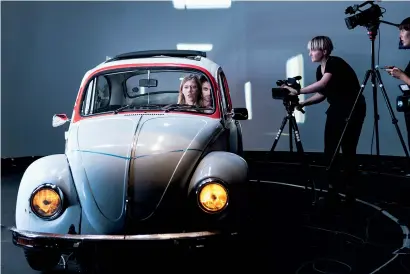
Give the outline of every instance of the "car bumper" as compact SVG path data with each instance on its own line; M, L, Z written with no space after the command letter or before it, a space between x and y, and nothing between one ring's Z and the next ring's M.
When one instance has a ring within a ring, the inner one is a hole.
M136 247L137 243L145 246L147 245L157 246L158 244L171 246L185 244L191 248L194 244L197 247L201 247L211 242L218 241L226 237L230 238L238 233L215 231L205 231L180 233L158 234L124 235L90 235L68 234L58 234L35 232L25 231L19 230L14 227L11 228L13 244L28 249L45 249L74 250L91 244L112 245L131 245Z

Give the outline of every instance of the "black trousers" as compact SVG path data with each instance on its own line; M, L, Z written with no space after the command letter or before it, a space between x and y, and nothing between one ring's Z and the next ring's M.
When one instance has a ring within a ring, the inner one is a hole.
M366 102L358 103L352 116L342 140L340 148L342 151L342 157L337 153L331 168L328 172L329 190L331 192L340 192L352 194L352 187L355 186L358 178L358 164L356 151L366 114ZM340 108L337 110L334 109L327 112L327 118L325 127L324 142L324 155L328 167L330 163L337 147L346 124L346 121L350 113L345 109Z
M410 150L410 112L406 112L405 114L404 112L404 116L407 130L408 142L408 150Z

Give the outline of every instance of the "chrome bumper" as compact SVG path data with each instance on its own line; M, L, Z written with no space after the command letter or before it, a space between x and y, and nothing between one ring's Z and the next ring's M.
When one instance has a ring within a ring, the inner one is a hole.
M181 233L157 234L125 235L90 235L68 234L58 234L37 232L23 231L13 227L9 229L12 233L13 242L15 245L27 248L50 248L75 249L79 247L84 243L99 242L110 242L149 241L170 241L170 242L197 241L205 240L219 236L231 236L237 233L230 233L227 235L219 231L205 231Z

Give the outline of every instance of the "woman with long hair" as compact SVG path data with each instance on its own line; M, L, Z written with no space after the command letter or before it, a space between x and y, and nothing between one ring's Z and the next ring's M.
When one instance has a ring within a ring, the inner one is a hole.
M185 77L184 78L181 82L178 99L178 104L183 104L194 105L200 107L202 106L202 95L201 84L197 76L192 74Z

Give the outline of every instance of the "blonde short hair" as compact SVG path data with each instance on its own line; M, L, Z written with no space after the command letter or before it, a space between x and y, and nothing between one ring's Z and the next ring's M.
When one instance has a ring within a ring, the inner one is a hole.
M330 38L326 36L316 36L309 41L307 47L310 50L320 50L324 51L325 50L327 51L327 55L330 55L333 50L333 44Z

